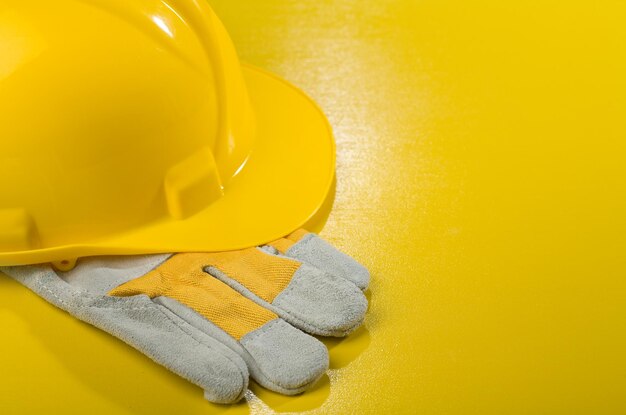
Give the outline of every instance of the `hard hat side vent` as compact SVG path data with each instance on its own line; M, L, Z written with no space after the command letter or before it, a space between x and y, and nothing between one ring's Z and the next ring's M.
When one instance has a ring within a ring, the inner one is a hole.
M184 219L204 209L223 195L223 189L215 161L209 148L205 148L171 168L166 175L164 183L168 210L171 217L175 219Z
M36 226L31 216L23 209L5 209L0 211L0 251L6 251L10 252L31 250L40 248L40 242Z

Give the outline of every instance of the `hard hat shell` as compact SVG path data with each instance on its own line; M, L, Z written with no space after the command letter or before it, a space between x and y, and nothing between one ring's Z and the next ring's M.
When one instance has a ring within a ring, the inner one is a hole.
M318 210L330 190L334 176L334 144L329 125L318 107L298 89L263 71L240 63L227 33L205 0L4 0L0 10L0 266L60 261L84 256L240 249L273 240L301 226Z

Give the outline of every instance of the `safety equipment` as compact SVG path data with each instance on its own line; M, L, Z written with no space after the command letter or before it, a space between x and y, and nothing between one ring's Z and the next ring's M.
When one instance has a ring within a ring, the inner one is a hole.
M264 71L240 64L228 34L204 0L4 0L0 8L0 203L0 265L18 265L51 262L71 267L74 258L101 255L223 251L258 245L277 238L305 224L325 201L334 180L334 144L328 123L318 107L300 91Z
M369 283L369 273L365 268L315 235L301 230L262 247L227 252L121 257L84 258L69 272L56 271L49 265L6 267L0 269L50 302L75 316L116 336L176 373L203 388L207 399L214 402L225 403L238 401L247 389L249 374L262 386L283 394L297 394L312 386L328 367L328 352L322 343L304 332L326 336L344 336L362 324L368 302L363 293Z

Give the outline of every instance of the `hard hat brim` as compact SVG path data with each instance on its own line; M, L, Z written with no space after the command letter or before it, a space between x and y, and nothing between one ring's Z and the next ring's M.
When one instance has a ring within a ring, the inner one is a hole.
M113 237L76 244L25 251L0 253L0 265L20 265L58 261L94 255L123 255L176 252L206 252L239 249L262 244L283 236L302 226L321 208L332 186L335 172L335 146L330 125L317 105L300 90L271 74L248 65L243 65L242 69L256 118L256 140L252 151L243 168L229 183L222 197L202 211L186 219L176 220L168 218L139 227Z

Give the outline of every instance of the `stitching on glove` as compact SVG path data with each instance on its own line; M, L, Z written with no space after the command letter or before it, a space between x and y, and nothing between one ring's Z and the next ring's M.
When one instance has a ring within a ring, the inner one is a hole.
M349 333L351 330L351 328L344 330L330 330L321 328L314 324L302 320L302 318L297 315L295 315L291 312L278 308L292 318L302 323L307 327L311 327L322 333ZM285 290L280 295L286 298L292 298L295 285L289 284ZM361 294L361 292L358 287L354 286L354 292ZM335 277L325 272L323 273L330 277Z
M198 339L188 328L183 326L155 304L151 306L147 306L127 308L120 306L107 307L91 305L77 304L77 308L111 309L136 311L155 310L165 317L186 335L199 345L207 348L213 350L213 347ZM52 291L48 285L41 281L42 288L57 300L61 304L68 308L69 308L69 304ZM235 366L243 379L245 379L245 375L240 369L239 365L229 356L222 354L222 358L223 356ZM95 297L87 295L89 298L94 299Z
M229 286L242 295L259 305L273 312L289 322L295 321L295 325L299 327L303 327L310 331L314 332L321 335L337 333L346 333L350 331L332 331L323 329L318 327L314 324L308 323L301 318L293 314L262 299L245 286L227 275L220 270L214 267L205 267L204 269L206 273ZM280 296L293 290L291 283L278 295Z
M44 291L48 292L51 296L55 298L58 302L67 308L69 308L69 303L64 300L51 290L48 285L42 282L41 284ZM84 308L107 309L115 309L119 310L123 308L119 306L110 306L112 307L103 306L87 305L79 303L75 305L79 308ZM127 310L134 311L139 311L152 309L148 306L143 306L141 307L124 308ZM91 296L87 294L83 294L91 299L96 299L96 297Z
M173 317L166 312L157 305L155 304L153 308L163 315L178 327L186 334L195 341L198 345L203 346L209 349L213 350L212 346L204 342L200 339L196 337L192 330L189 330L190 324L181 319L180 323L173 318ZM240 369L238 364L236 364L234 360L228 356L223 354L221 355L231 362L236 366L243 378L245 377L243 373ZM229 347L216 340L219 343L227 348Z
M250 364L255 366L257 370L256 376L262 376L265 382L265 383L280 387L285 390L291 391L299 389L310 383L314 383L317 379L312 382L307 383L296 387L286 385L280 382L271 379L263 370L260 365L257 364L255 359L251 356L252 360ZM271 321L261 328L245 336L246 342L254 340L268 335L271 328L275 325L279 324L282 319L278 318ZM242 343L242 345L246 353L250 354L246 349Z
M277 318L273 320L265 324L265 325L258 329L252 332L245 336L243 337L245 337L247 341L251 341L261 336L265 335L268 330L279 322L280 320L281 319Z

